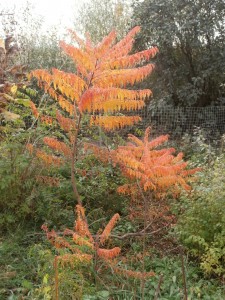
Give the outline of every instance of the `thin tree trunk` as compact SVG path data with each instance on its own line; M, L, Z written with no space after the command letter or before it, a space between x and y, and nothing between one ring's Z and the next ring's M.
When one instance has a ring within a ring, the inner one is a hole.
M71 181L74 194L77 201L79 205L82 205L82 201L80 196L78 192L77 186L75 178L75 164L77 156L77 149L78 133L80 129L81 118L81 114L80 114L78 119L78 123L76 127L76 131L74 137L73 147L72 149L71 166Z

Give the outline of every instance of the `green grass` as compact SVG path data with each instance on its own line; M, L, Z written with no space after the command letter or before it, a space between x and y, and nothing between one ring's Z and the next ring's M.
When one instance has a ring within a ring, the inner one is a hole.
M53 253L50 251L51 247L42 235L20 230L21 231L2 237L0 244L0 300L20 300L53 299L46 293L46 298L43 296L51 285L50 279L52 275L52 263ZM150 257L146 257L145 262L146 271L154 270L157 275L146 281L145 288L145 300L153 300L159 282L159 278L162 273L163 278L157 300L178 300L183 299L183 287L181 261L180 256L170 256L160 257L156 253ZM98 292L93 294L95 288L92 281L89 285L93 287L90 295L86 292L82 299L91 300L105 299L126 300L136 300L141 299L140 280L123 278L119 275L108 272L104 274L100 274L102 283L98 283ZM217 280L204 278L199 268L185 258L185 274L187 282L188 296L188 300L195 300L199 299L208 300L225 300L225 294L224 286ZM64 278L68 281L75 280L74 274L70 270ZM142 268L137 263L126 267L135 269ZM76 299L69 294L65 300ZM49 278L47 275L49 271Z
M6 236L1 238L0 245L0 300L7 299L30 299L28 298L20 298L20 296L27 297L34 286L38 284L37 269L37 262L34 257L30 256L29 253L31 246L40 241L40 235L35 236L29 235L33 233L23 232L20 231Z

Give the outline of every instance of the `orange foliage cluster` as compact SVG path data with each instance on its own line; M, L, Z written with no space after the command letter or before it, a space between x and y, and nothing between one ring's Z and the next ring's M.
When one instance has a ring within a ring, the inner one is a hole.
M144 100L152 94L150 90L130 90L117 88L113 87L105 88L94 88L92 87L85 91L82 96L81 108L84 112L86 110L91 113L93 111L102 110L106 112L112 112L117 111L123 109L130 110L141 109L144 105Z
M140 117L132 117L121 115L112 116L118 111L125 110L136 110L144 107L144 100L151 95L151 90L131 90L124 88L128 85L131 86L147 77L153 71L154 64L141 65L155 56L158 51L156 47L133 54L129 55L133 45L135 35L140 31L140 27L136 26L120 42L115 43L116 37L116 33L112 32L99 43L98 45L94 46L88 37L84 40L80 39L75 32L70 30L71 36L78 45L77 47L61 42L60 45L67 55L70 56L76 65L77 70L77 74L67 73L53 68L51 73L45 70L36 70L31 73L31 77L36 77L40 86L41 86L57 101L61 108L65 110L76 118L77 113L81 114L88 112L94 116L91 119L91 123L102 127L108 130L116 129L127 125L131 125L139 121Z
M139 122L142 119L138 116L92 116L91 121L91 125L94 124L104 128L106 130L118 129L123 127L127 125L132 125Z
M47 166L53 166L51 165L59 166L63 163L62 162L60 158L52 155L49 155L43 151L39 149L37 149L36 152L36 156L42 160Z
M144 272L128 270L112 266L113 269L115 273L118 273L124 276L140 279L145 279L155 276L155 273L151 271L149 272Z
M89 261L94 258L94 254L105 260L109 260L119 255L120 251L120 247L115 247L111 249L100 248L99 245L103 245L108 239L111 232L116 223L119 219L119 214L114 215L105 228L102 234L97 238L92 235L88 227L88 224L86 220L85 211L83 207L79 205L76 206L77 218L73 230L66 229L64 232L64 237L60 237L54 230L49 231L47 225L42 225L42 229L46 232L47 237L52 244L57 248L65 248L71 251L71 253L62 256L61 261L66 262L72 261L75 259L82 261ZM67 235L72 236L72 240L70 243L66 238ZM83 253L85 245L88 253ZM77 247L81 245L81 248Z
M45 115L41 115L41 114L35 105L31 100L30 102L30 106L33 114L36 119L38 119L40 115L40 119L41 123L44 123L48 125L52 125L54 120L54 118L50 116Z
M30 101L30 105L32 112L36 119L37 118L39 117L39 114L38 110L35 105L32 101Z
M116 257L120 254L121 249L119 247L115 247L112 249L100 249L102 248L97 249L97 255L102 258L106 260L115 258Z
M36 176L37 182L42 183L44 183L48 185L53 187L56 186L56 187L59 186L60 182L61 181L57 178L55 178L47 176Z
M51 116L46 116L42 115L40 118L40 120L41 122L46 124L47 125L52 125L54 120Z
M30 154L33 154L34 150L34 146L32 144L28 143L26 146L26 148Z
M28 143L26 146L26 148L29 152L31 154L35 154L37 158L41 159L46 165L47 166L52 166L52 165L56 166L60 166L62 164L62 160L58 157L51 155L49 155L43 151L39 149L36 149L33 145Z
M64 131L68 133L75 130L75 125L73 121L69 118L67 118L61 115L59 111L57 111L56 114L56 118L60 126Z
M81 237L86 237L90 239L91 243L95 242L94 241L92 236L89 230L87 220L86 222L85 210L82 205L77 205L76 207L77 217L76 221L74 225L74 231L78 233Z
M58 102L61 108L67 112L68 112L70 116L73 116L74 114L74 106L67 100L62 96L60 94L58 97Z
M45 144L54 150L60 152L64 154L64 156L69 157L71 157L71 152L70 147L69 147L63 142L61 142L54 138L45 137L43 140Z
M42 69L32 71L29 77L35 77L39 86L55 100L63 111L69 114L70 118L63 116L60 112L56 112L56 119L49 116L43 115L38 110L32 101L30 105L34 115L39 121L49 125L56 121L66 134L68 139L67 144L54 138L45 137L43 142L54 151L61 154L66 158L70 159L72 165L74 166L77 155L77 138L80 127L80 121L83 114L87 112L91 115L90 120L90 124L102 127L106 130L111 130L118 129L127 125L133 125L142 119L138 116L131 116L123 115L120 111L138 110L144 106L146 98L150 97L152 93L150 89L138 90L127 89L126 86L131 86L142 80L151 73L154 67L152 63L145 64L159 51L156 47L133 54L128 54L131 52L135 35L140 31L140 27L136 26L122 40L116 43L116 33L113 31L107 36L97 45L93 45L89 37L84 40L80 38L71 29L70 33L77 46L69 45L64 42L59 43L64 52L75 62L77 73L69 73L53 68L51 72ZM47 164L53 163L59 166L61 158L49 155L38 149L35 154ZM72 178L74 174L74 169L71 173Z
M130 142L125 146L119 146L118 149L113 151L112 157L117 164L119 164L123 174L128 178L132 179L134 184L124 185L117 190L121 193L132 193L133 189L137 190L137 182L144 191L150 190L159 193L167 192L171 189L176 189L180 186L186 190L190 190L190 186L187 183L191 176L200 170L199 168L192 169L190 170L186 169L188 163L182 160L184 154L180 153L175 155L176 150L173 148L169 148L155 149L168 140L168 135L161 136L151 141L149 141L150 128L147 128L145 132L144 140L139 139L133 135L129 135Z
M88 143L84 143L84 148L85 152L86 152L90 150L94 155L97 158L102 162L106 164L108 164L111 159L111 153L108 149L104 147L100 147L94 144ZM81 169L80 172L81 174ZM86 175L85 173L84 175Z
M114 215L109 222L102 233L100 239L100 244L104 244L107 239L108 239L112 229L120 218L120 216L118 213Z

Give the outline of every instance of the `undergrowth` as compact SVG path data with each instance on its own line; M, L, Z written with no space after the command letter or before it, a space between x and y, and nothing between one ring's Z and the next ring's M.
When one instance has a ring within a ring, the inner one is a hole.
M54 252L49 250L49 246L41 232L27 231L21 230L6 236L1 239L0 248L0 300L17 300L22 299L26 300L43 299L54 299L54 270L53 268ZM85 270L87 276L89 272L89 278L84 279L80 268L68 268L60 271L60 275L63 279L63 283L60 287L61 295L61 299L94 300L103 299L134 300L141 299L140 283L138 279L127 278L118 274L106 271L102 265L102 269L94 279L93 275L94 269ZM147 271L154 270L157 275L146 281L145 290L145 299L171 300L182 299L184 291L183 282L182 261L180 256L168 255L162 257L158 251L149 249L149 255L144 256ZM185 274L187 285L188 299L193 300L199 299L210 300L224 300L224 286L221 286L217 280L204 279L201 269L189 260L188 256L184 255ZM137 257L137 252L129 253L129 260L121 262L130 269L138 270L141 266L142 257Z

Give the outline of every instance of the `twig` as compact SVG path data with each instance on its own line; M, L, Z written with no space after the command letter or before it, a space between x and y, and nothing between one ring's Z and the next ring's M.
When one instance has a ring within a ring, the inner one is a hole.
M144 221L143 238L143 256L142 269L143 275L145 271L145 262L146 244L146 234L147 234L146 230L148 225L147 224L147 199L144 194L142 189L141 189L139 181L137 179L137 185L142 197L144 204ZM144 300L145 296L145 291L144 293L145 285L146 281L144 275L143 277L141 281L142 300Z
M78 139L78 135L80 131L82 116L81 112L80 112L78 117L76 109L75 100L74 102L74 116L75 122L77 122L74 138L73 146L72 148L71 167L71 182L74 194L77 201L78 205L82 206L82 199L78 191L77 185L75 177L75 164L77 160L78 151L77 147ZM86 90L90 90L89 89L91 86L94 75L94 71L93 71ZM95 69L96 69L98 61L99 60L96 60ZM87 223L86 219L85 222Z
M128 233L121 236L111 234L110 236L114 238L116 238L120 240L122 240L129 237L140 236L142 236L146 234L147 235L151 235L155 234L159 232L170 225L170 224L167 225L154 231L150 232L144 232L144 230L140 231L141 232Z
M110 234L110 237L115 238L121 240L125 239L126 238L138 236L143 236L144 234L148 235L152 235L157 233L159 232L170 225L171 224L167 224L167 225L154 231L144 233L144 230L137 232L127 233L123 235L118 235ZM27 236L44 235L46 234L43 232L36 232L26 235ZM56 232L57 234L62 235L65 233L63 232ZM150 224L145 228L147 229L152 224ZM98 236L97 235L93 235L94 238Z
M15 14L13 13L0 13L0 16L13 15Z
M184 300L188 300L187 290L186 277L185 271L184 262L183 254L181 252L180 256L181 255L182 271L183 284L184 292Z
M159 280L157 288L155 292L154 299L152 300L157 300L158 298L158 294L159 296L160 288L163 280L163 276L161 273Z
M55 300L59 300L59 289L58 274L58 258L59 257L55 256L54 261L55 277Z
M177 246L172 248L166 251L165 250L165 254L169 253L177 249L179 249L183 247L180 245Z
M106 219L105 217L103 218L99 218L101 219L96 220L89 224L89 226L91 226L96 223L97 223Z

